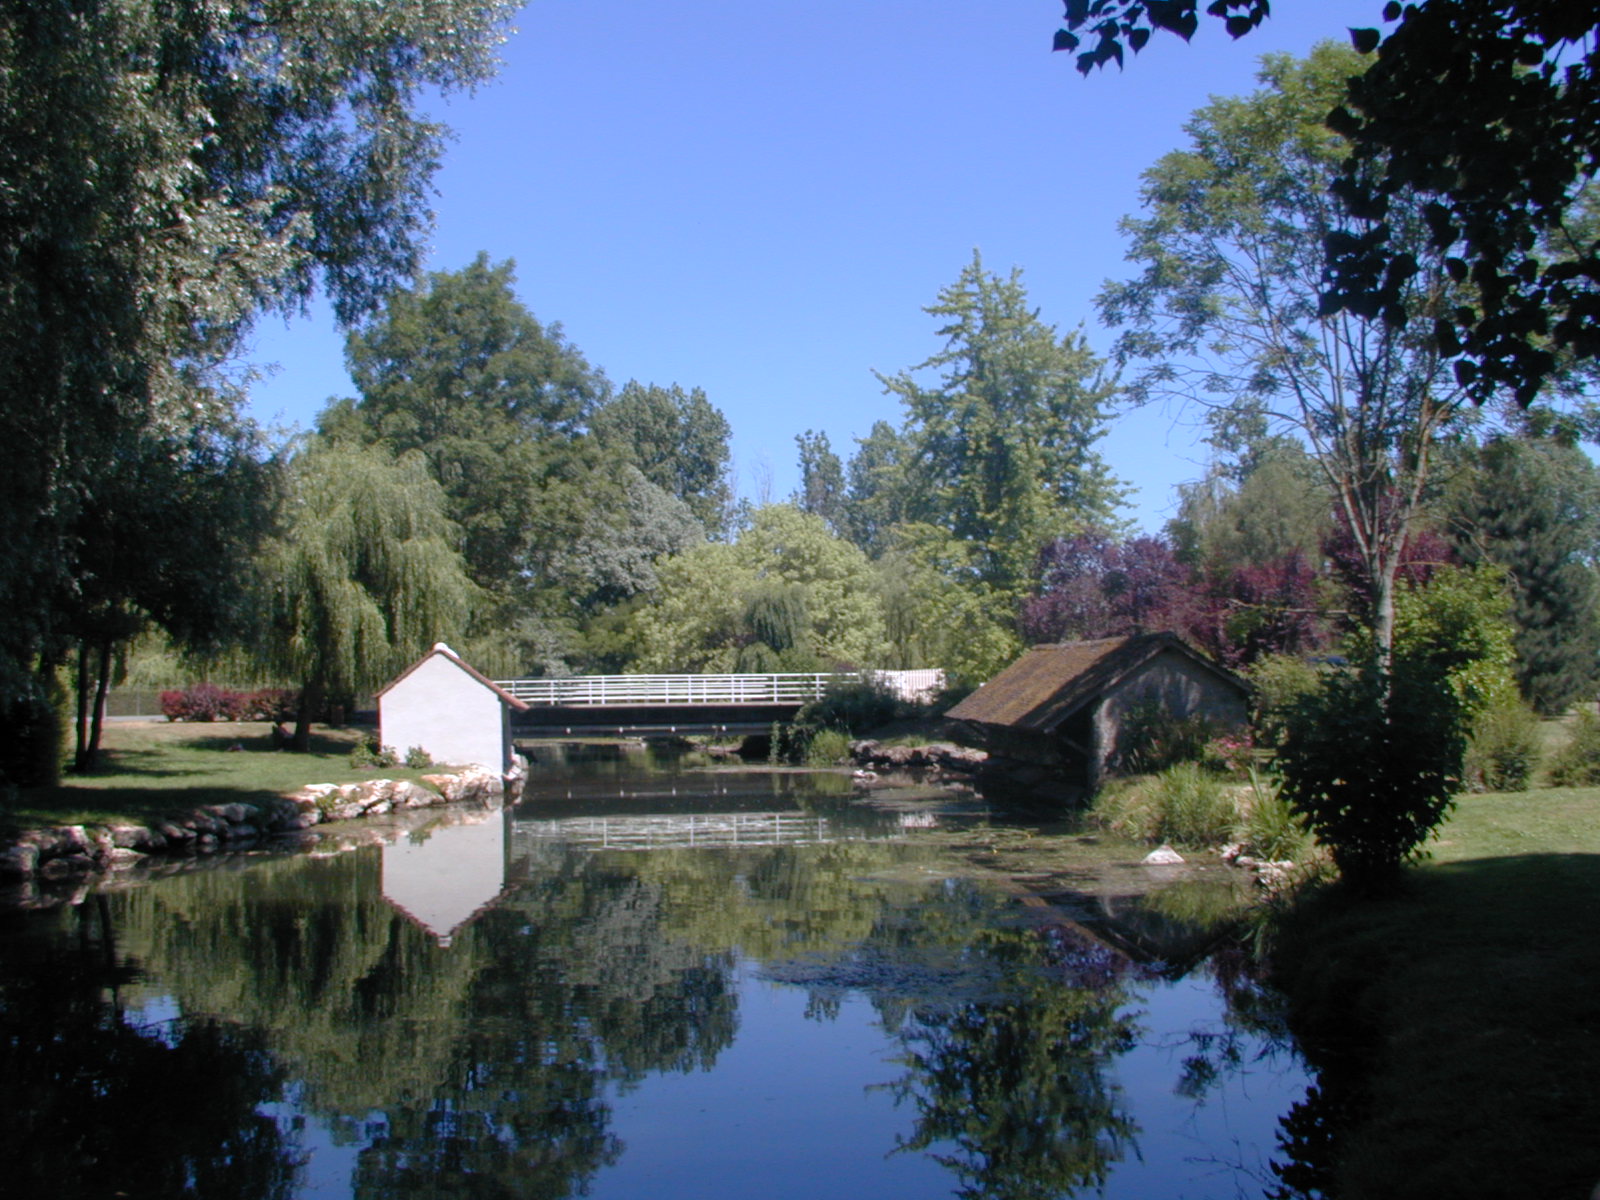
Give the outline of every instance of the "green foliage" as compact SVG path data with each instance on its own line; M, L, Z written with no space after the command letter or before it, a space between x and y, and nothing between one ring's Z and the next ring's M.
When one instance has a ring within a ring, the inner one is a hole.
M391 747L380 745L372 735L363 735L352 747L349 754L349 765L353 768L387 767L396 765L399 760L395 750ZM410 762L412 751L407 751L406 766L416 766L425 765Z
M423 747L413 746L406 750L403 761L406 767L414 769L423 769L435 765L431 756Z
M889 723L903 714L903 706L891 692L869 680L863 679L856 682L832 684L822 696L801 708L795 718L795 725L817 729L835 729L859 736Z
M1589 708L1579 711L1569 727L1568 740L1555 753L1550 764L1549 773L1550 782L1556 787L1586 787L1600 785L1600 719Z
M978 548L933 525L907 523L895 526L882 556L877 563L877 588L881 602L886 639L875 665L894 669L943 668L949 681L961 680L973 685L987 681L1019 654L1023 646L1015 630L1015 606L1010 597L977 578Z
M1446 568L1435 571L1424 585L1404 585L1396 590L1394 655L1397 668L1441 674L1456 693L1464 719L1471 721L1489 706L1511 702L1517 694L1512 669L1515 658L1515 635L1509 619L1511 601L1504 572L1486 564L1471 568Z
M1551 439L1508 437L1494 440L1464 457L1447 495L1448 525L1461 555L1468 563L1495 563L1505 570L1514 596L1513 620L1516 660L1513 667L1522 696L1544 716L1558 715L1575 699L1592 691L1600 668L1600 583L1592 563L1600 537L1595 514L1600 510L1600 473L1581 449Z
M976 251L971 262L925 311L942 321L943 349L909 371L879 379L905 406L903 469L894 483L904 498L902 518L942 527L975 549L979 580L1006 594L1019 594L1026 587L1037 549L1053 537L1109 522L1121 497L1120 487L1092 446L1106 431L1106 407L1116 389L1081 333L1059 338L1028 303L1018 270L1005 279L986 272ZM918 381L917 372L940 372L933 386Z
M1178 765L1199 763L1220 732L1216 723L1198 714L1180 716L1172 713L1164 705L1154 702L1136 704L1122 715L1117 741L1111 759L1111 769L1124 774L1139 775L1158 773Z
M1319 842L1328 848L1341 875L1357 890L1383 890L1393 885L1402 863L1417 852L1449 811L1460 784L1465 737L1460 695L1441 674L1419 665L1386 678L1372 671L1343 670L1326 674L1318 688L1302 697L1288 712L1286 734L1276 758L1284 796L1305 821Z
M346 358L361 397L336 403L319 416L319 427L327 437L379 445L394 455L419 452L446 496L446 513L462 532L462 553L477 585L495 591L515 591L545 580L554 557L584 535L583 521L600 489L592 477L593 449L580 434L609 387L606 381L564 337L559 325L542 325L516 297L513 262L492 263L482 253L470 265L456 272L434 272L415 288L391 293L378 320L349 335Z
M1121 781L1097 794L1090 811L1094 820L1118 835L1140 841L1192 848L1212 847L1228 841L1239 818L1232 795L1222 779L1195 762L1180 762L1154 774Z
M686 394L677 384L665 387L628 382L614 398L596 410L590 427L599 444L639 469L649 481L684 503L701 526L714 536L723 537L728 529L733 500L729 480L730 428L724 414L710 403L701 389L695 388Z
M58 706L44 694L28 694L0 706L0 786L50 787L58 782L61 770L62 724Z
M1488 705L1474 719L1464 759L1463 776L1473 791L1502 792L1521 791L1529 785L1540 762L1543 745L1539 716L1515 697Z
M114 464L144 437L174 441L226 431L239 401L232 359L262 308L297 309L320 284L341 320L352 321L419 265L428 223L429 181L443 148L444 128L415 111L419 93L449 93L487 78L510 5L494 0L395 0L375 19L371 6L351 0L316 0L287 7L108 0L88 5L9 4L0 15L0 141L7 159L0 312L0 440L8 456L0 487L6 530L0 565L0 690L15 696L39 653L54 659L55 608L64 591L91 572L72 525L105 506L99 484L119 474Z
M911 450L906 437L890 422L879 420L874 423L868 435L857 440L857 449L848 462L844 510L845 532L851 541L876 559L888 547L895 527L907 519L908 477Z
M872 663L878 659L884 634L871 565L859 549L829 533L821 518L784 504L759 509L735 543L704 543L657 564L660 582L653 603L639 612L635 624L641 647L639 666L644 670L727 672L739 665L742 649L758 641L772 652L750 651L795 671L817 665L826 670ZM780 648L757 637L749 622L755 617L769 627L766 632L792 644ZM804 629L797 632L795 603L803 601Z
M313 444L296 458L286 530L270 544L264 556L261 653L266 667L303 682L302 713L295 741L303 748L310 715L326 696L370 690L432 644L463 630L477 595L453 546L454 531L444 514L443 495L417 453L392 461L378 450Z
M1267 779L1253 769L1250 773L1251 788L1240 834L1245 844L1256 856L1269 861L1296 861L1303 855L1308 838L1304 822L1284 795L1278 781Z
M800 483L793 502L802 511L820 516L835 535L847 537L845 480L843 463L832 449L826 433L808 430L796 437L799 459Z
M1348 148L1324 121L1363 62L1346 47L1323 42L1303 62L1272 54L1262 60L1263 89L1246 97L1214 99L1190 119L1188 148L1165 155L1144 176L1145 214L1122 222L1140 276L1105 287L1097 301L1104 321L1123 328L1115 345L1118 362L1143 364L1126 386L1135 402L1191 402L1229 412L1224 422L1288 433L1308 446L1330 502L1359 549L1363 581L1373 601L1370 622L1376 660L1388 669L1393 581L1425 491L1433 446L1466 406L1466 395L1434 341L1380 322L1323 311L1319 290L1328 261L1326 240L1344 218L1328 191ZM1395 284L1407 301L1436 310L1459 297L1439 255L1428 253L1426 227L1417 198L1397 196L1389 217L1395 239L1411 255L1411 271Z
M1317 666L1293 655L1274 655L1262 658L1250 666L1247 675L1252 688L1255 735L1260 744L1271 746L1279 745L1286 733L1288 717L1300 701L1320 687L1323 671Z
M822 728L812 733L806 746L805 759L808 766L819 767L837 765L849 761L851 737L847 732L834 728Z
M1230 483L1225 472L1215 471L1202 481L1180 487L1179 514L1167 526L1181 557L1216 579L1236 570L1271 562L1296 552L1315 559L1332 525L1327 485L1316 465L1299 444L1280 438L1267 438L1259 445L1241 447L1238 483Z

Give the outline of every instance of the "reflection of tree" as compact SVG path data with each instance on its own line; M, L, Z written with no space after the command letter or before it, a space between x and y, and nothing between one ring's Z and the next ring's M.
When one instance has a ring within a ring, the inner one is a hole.
M917 1123L902 1149L929 1152L960 1179L962 1197L1014 1200L1063 1196L1101 1186L1135 1132L1106 1073L1111 1060L1134 1045L1134 1025L1118 1012L1127 999L1118 962L1093 944L1025 928L1006 928L994 903L967 888L948 889L911 913L881 924L862 949L870 954L875 940L901 948L918 943L924 991L900 984L878 990L875 998L886 1025L904 1044L906 1073L893 1087L897 1100L914 1105Z
M0 1161L4 1165L0 1191L20 1196L226 1197L247 1200L288 1196L296 1166L277 1122L259 1109L280 1096L283 1079L258 1037L227 1024L205 1018L144 1027L115 1000L116 991L138 973L110 944L105 909L100 910L99 939L84 938L75 952L62 953L31 938L8 942L0 990Z
M259 1028L278 1061L303 1081L301 1103L331 1123L336 1137L359 1144L354 1190L362 1197L434 1196L447 1179L453 1195L555 1197L574 1194L621 1150L609 1131L605 1089L660 1071L707 1068L731 1041L737 1021L731 957L663 935L661 888L590 856L562 859L463 931L448 948L439 947L380 900L376 856L357 854L326 860L287 860L253 867L243 888L238 874L209 871L138 890L115 901L153 971L169 981L186 1011L226 1013Z

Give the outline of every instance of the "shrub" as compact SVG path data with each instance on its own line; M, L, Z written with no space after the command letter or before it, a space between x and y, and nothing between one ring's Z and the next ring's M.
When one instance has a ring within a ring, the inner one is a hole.
M812 730L835 729L858 735L893 721L901 712L901 704L892 693L872 682L863 679L829 687L822 697L802 707L796 715L795 725Z
M267 688L252 692L247 699L248 719L263 720L274 724L285 723L297 718L301 692L297 689Z
M377 744L376 739L370 735L363 735L351 748L349 759L350 766L355 768L370 767L386 767L396 765L397 757L394 748Z
M851 738L845 731L836 729L822 729L813 732L805 752L805 762L811 766L821 766L834 765L849 760Z
M1600 720L1592 711L1580 711L1571 727L1569 741L1555 754L1550 771L1550 781L1556 787L1600 786Z
M282 716L261 716L261 696L297 696L297 693L270 690L266 692L246 693L227 690L206 682L201 682L180 690L168 690L160 693L159 702L162 713L170 721L236 721L254 719L287 720L293 713Z
M1223 780L1195 763L1179 763L1152 777L1127 780L1102 791L1093 804L1092 817L1117 835L1135 840L1197 848L1218 845L1230 838L1238 818L1236 806Z
M1323 669L1298 657L1287 655L1274 655L1260 659L1249 669L1248 677L1253 689L1255 735L1260 743L1267 746L1276 746L1282 742L1288 713L1303 697L1316 690L1319 685Z
M414 769L422 769L434 765L430 754L423 747L413 746L407 749L404 759L405 766Z
M1475 721L1465 755L1463 773L1467 785L1476 791L1495 792L1519 791L1526 787L1538 766L1541 750L1540 725L1538 715L1520 701L1512 700L1487 707Z
M1221 774L1241 777L1252 769L1254 758L1254 745L1249 731L1232 734L1227 734L1212 738L1203 748L1200 761L1207 768Z
M1459 784L1465 740L1460 698L1439 671L1400 671L1386 679L1375 672L1347 670L1331 674L1291 708L1277 762L1283 778L1282 792L1322 845L1328 846L1340 875L1358 891L1383 891L1396 883L1402 862L1415 854L1451 808Z

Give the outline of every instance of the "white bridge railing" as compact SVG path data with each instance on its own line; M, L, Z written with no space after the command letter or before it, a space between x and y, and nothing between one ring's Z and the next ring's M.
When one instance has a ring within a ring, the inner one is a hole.
M831 685L853 683L867 677L904 701L923 702L945 684L942 669L922 669L900 671L878 670L855 673L808 673L697 675L625 675L503 680L496 684L523 702L536 706L639 706L803 704L821 697Z
M853 681L859 676L824 673L793 673L781 674L687 675L626 675L496 681L501 688L529 705L572 706L727 705L804 703L819 698L832 683Z

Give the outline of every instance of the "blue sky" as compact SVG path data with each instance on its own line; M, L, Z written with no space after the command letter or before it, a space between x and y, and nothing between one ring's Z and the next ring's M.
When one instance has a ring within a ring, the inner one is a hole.
M1096 322L1091 301L1104 280L1126 274L1117 219L1138 209L1139 173L1183 141L1182 124L1208 97L1252 91L1258 57L1270 51L1304 52L1317 40L1378 22L1381 0L1286 1L1260 30L1235 44L1209 19L1191 45L1160 35L1126 69L1080 78L1069 55L1049 52L1061 0L775 0L679 0L651 5L538 0L521 11L498 78L470 97L451 97L437 111L456 133L438 175L429 270L458 270L480 252L516 260L519 296L541 321L559 321L572 342L613 379L702 387L731 423L738 489L783 500L796 485L795 434L821 429L844 458L878 418L899 423L899 406L872 375L908 369L939 349L935 320L922 311L980 250L990 271L1020 267L1032 302L1062 331L1081 325L1102 352L1113 336ZM277 370L251 392L254 415L278 426L309 426L328 398L354 393L343 365L343 336L321 307L304 318L263 322L251 358ZM1116 473L1135 487L1127 516L1153 531L1171 514L1173 486L1202 472L1191 412L1147 410L1119 415L1100 448Z

